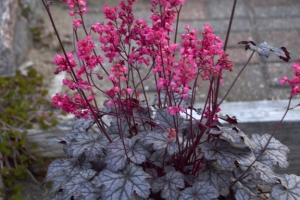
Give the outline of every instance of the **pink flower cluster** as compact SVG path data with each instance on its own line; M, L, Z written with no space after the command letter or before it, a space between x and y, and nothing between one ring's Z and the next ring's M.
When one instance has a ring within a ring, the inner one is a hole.
M94 50L95 46L90 35L87 35L85 39L80 41L77 43L78 51L77 55L80 60L84 61L86 66L91 70L93 69L99 64L103 63L103 61L104 61L102 57L98 55L92 55Z
M86 1L84 0L60 0L63 2L67 3L68 6L71 11L69 13L70 16L73 16L77 14L81 15L88 12L87 5Z
M284 75L280 81L280 84L283 85L286 83L287 83L292 87L291 94L292 96L299 95L300 93L300 63L295 62L295 63L292 64L292 68L294 69L294 77L291 79L289 79L285 76ZM299 56L299 61L300 59L300 54Z
M73 58L73 54L71 53L67 53L67 57L56 54L54 61L54 63L58 66L56 70L55 69L54 74L57 74L63 71L66 71L67 73L71 73L71 68L75 68L77 65L76 61Z
M79 60L79 67L73 59L73 54L69 53L67 57L57 55L55 59L55 63L58 67L55 73L65 71L71 75L73 79L64 79L63 84L68 86L71 90L84 90L89 91L94 94L92 89L96 86L91 83L93 71L97 65L101 66L108 78L112 82L112 87L105 92L110 98L108 105L114 106L116 101L122 102L120 98L139 98L140 93L136 87L149 77L141 77L139 69L151 66L148 72L152 71L156 84L159 93L173 94L180 95L182 99L181 101L174 100L172 95L167 95L169 99L165 102L172 102L173 106L167 105L169 113L173 115L179 112L184 112L185 109L180 106L182 100L188 98L191 87L200 87L197 82L199 76L204 81L209 80L213 77L218 76L222 78L222 70L232 70L232 64L223 50L221 40L213 34L212 26L205 25L202 34L202 39L198 39L197 29L191 29L187 24L185 27L186 33L181 35L182 40L181 44L171 43L172 34L176 35L174 23L181 6L184 4L184 0L152 0L151 17L152 24L148 25L144 19L135 19L132 10L133 3L137 0L127 0L126 2L122 1L119 8L116 7L110 8L107 4L104 8L104 14L108 22L104 23L95 23L90 29L97 34L104 57L99 56L94 53L95 45L91 35L87 35L85 39L78 41L76 54ZM81 15L87 11L85 0L64 0L72 11L71 16L78 14L81 18L73 20L74 31L81 27L85 28ZM69 100L64 96L59 99L57 95L54 100L56 106L59 102L67 106L61 106L65 111L74 112L79 109L78 106L73 110L67 107L72 105ZM102 65L104 59L108 59L108 63L111 63L110 71L106 71ZM97 72L96 76L102 81L103 76ZM70 67L78 67L73 74ZM139 80L134 79L133 77L139 77ZM84 79L81 75L86 75Z
M57 93L56 94L53 98L52 96L52 102L56 107L61 109L68 113L71 113L78 117L88 118L88 114L90 114L90 112L88 108L87 103L84 99L77 94L75 94L73 100L67 95L65 94L61 95ZM94 99L94 96L92 94L88 99L89 103L90 102Z

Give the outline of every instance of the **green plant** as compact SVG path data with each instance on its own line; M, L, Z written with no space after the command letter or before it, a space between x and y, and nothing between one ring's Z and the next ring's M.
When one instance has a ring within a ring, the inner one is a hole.
M33 128L41 128L45 129L56 124L57 122L48 117L50 113L43 110L49 110L50 104L46 99L47 91L43 87L43 77L38 74L36 70L30 69L26 77L19 72L18 71L14 77L0 77L0 92L1 96L0 101L0 151L1 173L4 180L3 196L5 192L12 194L11 198L18 199L22 190L21 186L15 184L17 180L24 178L29 173L28 166L33 162L37 161L28 151L28 145L26 141L27 129Z

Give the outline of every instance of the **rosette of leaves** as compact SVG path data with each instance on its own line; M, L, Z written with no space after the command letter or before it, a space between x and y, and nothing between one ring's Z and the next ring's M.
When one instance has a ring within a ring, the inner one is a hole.
M157 98L152 106L145 106L144 102L140 102L135 99L126 99L136 103L126 106L126 110L120 108L108 107L101 109L101 119L77 119L74 123L73 130L62 138L52 139L49 144L56 142L61 143L66 154L67 158L55 160L48 168L45 183L52 183L48 199L95 199L116 200L149 199L186 200L234 199L238 200L255 199L266 199L271 198L276 200L287 199L300 199L300 177L295 175L281 175L273 172L275 165L282 167L288 167L287 155L290 149L268 134L262 135L255 134L249 137L237 128L235 120L227 116L225 120L232 123L226 126L208 125L208 123L178 114L171 115L166 108L159 108ZM104 129L99 130L93 126L95 121L103 119L106 114L108 121L102 121ZM185 108L192 108L188 101ZM111 141L105 135L106 133L109 137Z
M27 150L28 145L26 141L27 129L34 127L47 128L56 124L57 122L49 117L52 114L43 110L49 110L51 103L44 97L47 95L47 91L43 87L43 77L37 73L38 72L32 69L28 71L26 76L18 72L12 77L0 77L0 92L2 96L0 99L0 148L1 176L3 177L4 187L1 192L3 197L4 193L11 195L10 199L21 199L22 186L14 183L18 180L24 178L29 172L28 168L30 164L37 161Z

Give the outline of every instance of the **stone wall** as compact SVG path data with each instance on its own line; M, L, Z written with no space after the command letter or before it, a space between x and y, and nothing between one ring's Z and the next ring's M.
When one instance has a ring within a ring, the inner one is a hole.
M16 70L25 60L28 52L32 45L32 32L41 22L43 15L43 11L42 2L39 0L1 0L0 3L0 64L0 76L11 76L15 74Z

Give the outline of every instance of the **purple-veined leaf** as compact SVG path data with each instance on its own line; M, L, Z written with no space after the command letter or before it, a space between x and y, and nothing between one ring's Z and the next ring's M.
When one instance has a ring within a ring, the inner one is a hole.
M89 162L85 161L81 161L75 158L71 158L69 159L57 159L55 160L49 165L45 180L45 182L54 181L56 180L56 177L65 176L72 176L75 174L79 173L80 170L86 170L91 168L91 164Z
M172 166L169 165L164 167L164 172L167 173L171 172L175 172L177 170Z
M274 170L275 166L277 163L276 159L275 161L271 156L269 156L267 152L265 152L261 155L262 156L258 158L257 161L269 167L273 170ZM256 157L259 156L260 153L259 152L261 151L257 150L253 152L255 153L254 154Z
M253 166L255 170L253 172L255 179L260 179L269 184L273 184L279 181L274 171L268 166L262 163L257 161L254 166Z
M179 198L179 200L212 200L217 199L217 198L219 195L218 191L215 188L208 184L204 182L195 182L193 186L194 187L187 188L181 192L181 194Z
M134 135L131 139L133 141L137 141L137 140L143 143L144 143L144 142L146 135L150 132L146 131L138 131L138 134Z
M48 146L50 146L56 143L60 143L65 145L69 145L74 139L76 136L76 135L80 133L78 130L73 130L71 131L62 137L60 138L50 138L47 143Z
M196 176L189 174L184 176L184 180L188 185L192 186L196 179Z
M154 121L159 124L164 128L166 129L169 128L178 128L179 131L181 131L185 129L187 125L184 122L184 120L182 116L181 117L179 113L172 115L165 109L158 109L155 114Z
M286 182L286 186L279 184L274 185L271 189L272 189L271 195L274 200L296 200L300 199L300 177L293 174L289 175L288 174L284 174L281 178Z
M233 178L230 171L225 169L221 169L215 162L211 162L207 161L205 166L203 166L197 178L198 181L207 183L215 188L219 191L221 195L226 196L229 194L229 189L230 183L233 179Z
M82 200L86 200L99 199L101 195L101 188L99 187L95 187L90 181L96 173L96 172L90 169L89 170L83 171L73 176L72 179L62 186L60 191L59 191L61 199L67 199Z
M204 154L205 158L208 160L217 160L217 162L221 167L230 168L234 166L234 162L236 161L241 164L247 166L249 166L255 159L255 158L250 148L245 148L241 149L232 147L227 141L219 139L215 139L210 143L207 142L203 144L202 149L201 149Z
M235 196L236 200L263 200L263 199L259 197L253 196L246 192L242 189L237 189L237 192L236 190Z
M78 133L75 138L73 142L70 143L68 153L70 154L67 156L77 157L81 155L84 152L87 158L88 159L92 159L95 157L99 157L103 156L103 151L106 147L108 143L108 141L106 137L102 134L90 133Z
M77 118L74 123L73 125L73 129L75 129L79 131L80 132L87 132L88 129L94 124L94 120L92 119Z
M252 196L257 196L257 183L258 181L254 178L253 173L253 168L252 168L244 174L244 173L247 168L240 165L238 168L233 168L232 174L233 174L235 180L239 179L241 179L237 181L233 187L234 190L243 189L245 193L246 193ZM242 174L244 176L241 178Z
M149 108L145 108L139 107L141 108L135 108L132 110L134 118L134 121L140 123L141 123L152 120L152 118L151 120L152 112L150 108L148 109Z
M105 163L107 163L107 167L113 171L117 171L124 168L126 165L127 159L126 155L108 153L108 154L105 159Z
M225 116L221 115L220 114L219 119L221 119L229 123L230 124L238 124L237 121L237 120L235 116L231 117L227 115Z
M148 178L151 178L151 176L145 172L144 172L142 168L134 165L135 164L128 164L124 170L116 172L113 172L107 169L104 170L98 175L94 178L93 183L98 187L104 186L102 192L102 198L106 200L129 200L133 199L134 191L139 197L146 198L150 195L150 185L147 181Z
M239 148L243 148L248 147L252 149L256 148L256 144L247 137L249 136L246 135L236 127L226 127L214 126L210 132L210 133L216 135L220 135L220 138L225 140L229 142L233 147Z
M84 171L89 169L91 168L91 164L86 161L81 161L75 158L70 158L72 159L57 159L55 160L49 165L47 173L45 180L45 182L52 182L51 187L50 193L48 194L56 194L62 187L64 185L75 175L80 173L80 171Z
M264 152L264 160L266 160L269 162L263 162L262 160L258 159L261 162L269 166L270 167L274 167L268 165L272 163L272 161L274 161L278 163L280 167L284 168L288 167L289 164L287 160L287 154L290 152L287 146L284 145L277 140L273 137L272 137L269 144ZM267 142L271 136L268 134L261 135L255 134L253 134L251 139L257 146L257 147L254 151L254 153L257 157L265 147L267 143Z
M184 128L183 134L184 136L190 139L190 138L194 138L199 134L200 130L199 122L195 121L197 120L192 120L192 124L189 123L191 122L186 122L186 125L187 123L185 130Z
M110 125L106 130L107 134L112 135L117 135L125 137L129 136L129 127L127 121L125 120L118 121L117 117L116 119L115 117L110 124Z
M168 154L167 154L165 149L160 149L158 150L157 150L153 153L151 154L150 159L151 163L159 167L162 167L163 165L164 160L166 163L170 158L171 156Z
M170 171L172 172L168 172L165 176L159 178L154 181L151 188L154 193L161 191L161 197L168 200L173 200L178 198L180 194L180 192L179 188L184 188L184 178L182 174L178 172L174 171Z
M139 143L127 138L124 138L123 141L120 139L111 143L107 146L107 152L106 161L104 161L108 164L108 168L114 171L116 171L125 167L128 158L131 162L132 162L136 164L140 164L147 160L145 158L150 156L148 151L141 145Z
M166 132L151 132L147 134L144 140L145 144L153 144L153 148L154 150L158 150L167 148L167 150L168 154L173 155L173 154L178 152L179 150L179 148L176 142L175 138L168 139L168 133Z
M70 145L70 144L78 134L86 133L89 128L93 125L94 121L95 120L88 120L81 118L77 119L76 119L73 125L73 127L71 131L62 137L60 138L52 138L48 140L47 145L51 146L52 145L55 143L60 143L66 145ZM63 147L66 148L68 147Z
M62 175L60 176L55 177L55 181L52 182L51 187L49 192L49 196L54 196L50 199L54 199L55 196L56 198L60 195L62 194L57 194L63 186L64 185L70 180L71 180L72 176ZM62 199L61 197L60 199Z
M270 51L274 52L279 58L287 62L290 60L290 54L285 47L281 47L279 48L273 47L267 44L265 41L257 45L252 41L242 41L237 44L245 44L245 50L247 50L249 49L253 51L257 51L260 56L264 56L264 57L268 58L270 54Z

